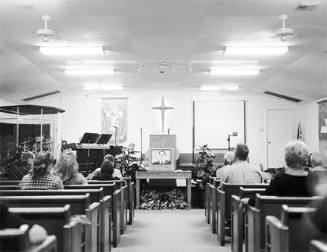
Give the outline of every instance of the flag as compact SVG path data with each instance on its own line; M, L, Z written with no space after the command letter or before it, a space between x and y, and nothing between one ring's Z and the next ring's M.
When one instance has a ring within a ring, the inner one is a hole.
M303 135L302 128L300 123L298 123L297 136L297 140L301 140L302 142L303 138Z

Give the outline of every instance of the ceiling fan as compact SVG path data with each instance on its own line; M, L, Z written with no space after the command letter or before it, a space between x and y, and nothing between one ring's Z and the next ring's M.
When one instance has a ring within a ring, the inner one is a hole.
M37 30L36 33L39 38L41 42L49 42L55 39L56 34L54 30L48 28L48 23L50 19L51 21L51 17L47 15L43 15L42 18L42 19L44 22L44 27L42 28Z
M281 22L282 25L281 28L276 31L274 36L272 37L279 37L282 41L286 41L291 40L295 38L295 34L293 28L287 27L286 25L286 21L288 18L288 16L284 14L282 16L281 14L278 18Z

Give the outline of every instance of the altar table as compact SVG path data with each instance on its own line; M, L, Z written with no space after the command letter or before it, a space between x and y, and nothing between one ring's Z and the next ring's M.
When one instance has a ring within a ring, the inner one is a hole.
M149 171L136 171L136 209L140 209L140 179L186 179L187 194L187 198L188 208L191 208L191 181L192 175L191 171L156 171L153 170Z

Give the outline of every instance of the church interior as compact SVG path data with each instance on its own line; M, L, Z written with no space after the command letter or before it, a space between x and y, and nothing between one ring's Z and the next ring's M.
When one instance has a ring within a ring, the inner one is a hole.
M66 252L197 251L269 252L327 251L327 0L46 0L0 0L0 204L1 208L0 251Z

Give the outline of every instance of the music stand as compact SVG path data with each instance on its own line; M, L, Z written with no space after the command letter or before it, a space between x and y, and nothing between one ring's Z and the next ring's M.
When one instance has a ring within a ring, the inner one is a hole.
M100 136L100 134L94 133L84 133L84 134L80 142L80 144L91 144L96 143L98 139Z
M97 141L95 142L98 144L107 144L109 141L112 135L110 134L101 134Z

